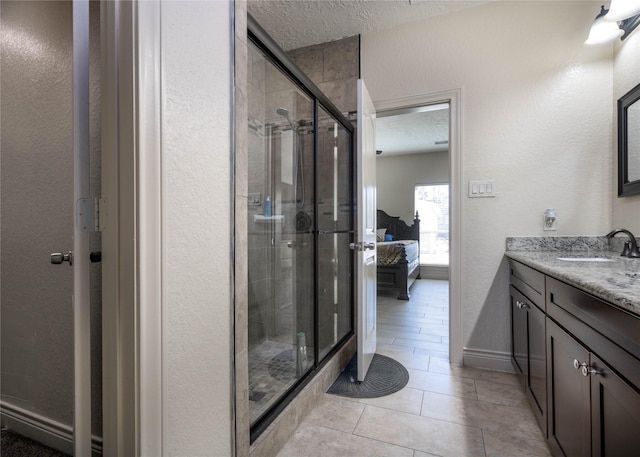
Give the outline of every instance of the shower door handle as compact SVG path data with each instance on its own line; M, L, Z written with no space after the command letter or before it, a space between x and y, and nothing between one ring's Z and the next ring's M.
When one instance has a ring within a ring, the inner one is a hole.
M51 253L51 264L61 264L65 262L68 262L70 266L73 265L73 253L74 252L70 251L66 254L62 253Z

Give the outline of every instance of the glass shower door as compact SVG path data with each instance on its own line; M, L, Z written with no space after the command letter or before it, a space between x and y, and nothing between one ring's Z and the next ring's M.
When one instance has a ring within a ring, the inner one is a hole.
M352 253L349 248L353 235L353 227L351 191L351 148L349 132L331 115L320 106L318 112L318 249L318 322L319 359L320 361L352 330Z
M255 46L251 44L249 48L249 142L248 205L249 343L249 397L251 422L254 427L314 365L314 293L315 257L314 228L315 224L314 141L314 102Z
M250 33L248 60L248 214L248 239L249 405L252 441L262 432L321 365L353 332L353 255L349 247L354 237L352 126L320 91L280 52L275 52Z

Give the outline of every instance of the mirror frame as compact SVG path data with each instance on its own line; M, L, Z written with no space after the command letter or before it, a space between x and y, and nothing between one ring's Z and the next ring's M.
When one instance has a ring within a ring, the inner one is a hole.
M640 194L640 179L632 181L628 181L628 154L629 150L628 139L628 122L627 111L630 106L636 103L640 104L640 83L636 86L618 100L617 106L618 122L618 196L623 197ZM640 148L640 144L635 146Z

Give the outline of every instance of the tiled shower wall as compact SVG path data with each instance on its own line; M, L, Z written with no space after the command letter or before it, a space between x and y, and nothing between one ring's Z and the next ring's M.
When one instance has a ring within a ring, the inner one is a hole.
M289 56L300 69L306 74L343 114L355 112L357 108L357 80L360 76L360 43L359 36L353 36L343 39L297 49L288 52Z

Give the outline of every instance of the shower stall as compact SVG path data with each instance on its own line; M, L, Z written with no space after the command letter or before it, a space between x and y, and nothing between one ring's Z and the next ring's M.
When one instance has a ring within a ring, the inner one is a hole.
M250 19L248 65L248 246L249 396L252 440L262 431L314 373L353 332L353 260L349 245L354 238L353 127L303 73L299 71L252 19Z

